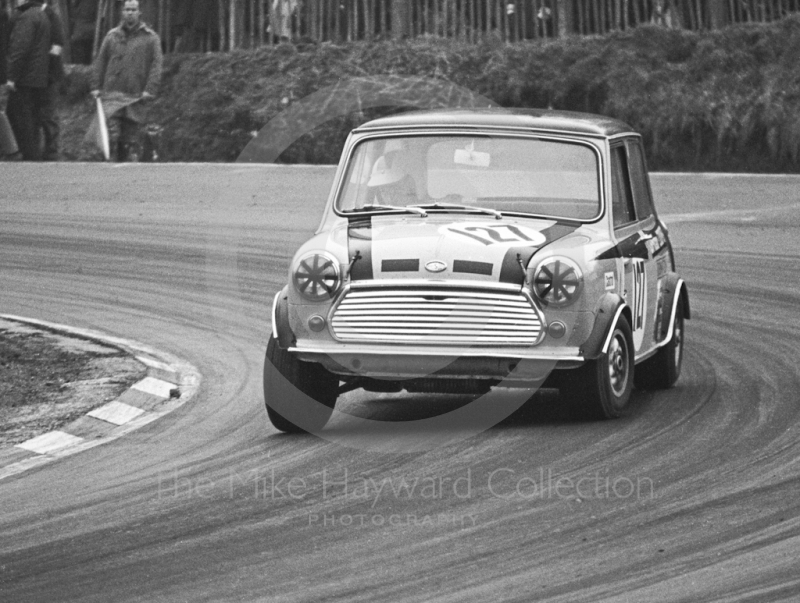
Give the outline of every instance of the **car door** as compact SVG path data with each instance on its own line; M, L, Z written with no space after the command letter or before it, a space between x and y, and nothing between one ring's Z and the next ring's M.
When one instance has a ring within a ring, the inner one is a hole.
M631 310L634 348L638 357L645 354L655 345L655 323L658 301L658 271L651 241L655 240L658 222L652 208L652 199L638 139L631 138L613 142L611 146L611 207L614 235L622 264L621 271L623 284L622 295Z
M663 307L665 293L663 287L667 273L673 269L672 253L667 231L659 219L655 210L645 158L640 138L633 138L626 141L626 146L634 200L638 220L642 227L641 237L648 250L649 258L647 265L647 276L649 301L648 312L653 318L652 327L648 332L648 340L654 345L659 342L662 335L659 326L662 311L670 311Z

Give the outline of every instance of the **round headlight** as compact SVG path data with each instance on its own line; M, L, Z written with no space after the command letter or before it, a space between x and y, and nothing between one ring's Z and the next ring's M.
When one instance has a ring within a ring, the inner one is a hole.
M578 297L582 283L582 273L576 262L564 257L551 257L542 261L535 270L533 281L533 292L543 303L557 307L570 304Z
M296 265L293 274L293 282L296 289L302 296L311 301L322 301L330 299L335 295L341 284L341 276L338 261L330 255L322 252L312 252L302 256Z

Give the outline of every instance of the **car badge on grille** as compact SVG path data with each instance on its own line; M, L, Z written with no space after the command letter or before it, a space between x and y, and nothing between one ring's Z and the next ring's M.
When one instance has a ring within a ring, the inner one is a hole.
M426 271L438 273L439 272L443 272L447 267L446 263L438 260L434 260L425 264Z

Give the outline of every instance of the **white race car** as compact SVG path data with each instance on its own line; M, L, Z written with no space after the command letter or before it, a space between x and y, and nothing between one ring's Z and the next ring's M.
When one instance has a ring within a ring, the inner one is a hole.
M611 418L621 415L634 387L666 388L676 383L681 369L684 321L690 317L687 287L677 274L667 230L655 212L640 136L624 123L600 116L554 111L489 109L416 112L374 120L354 130L347 140L320 227L293 257L287 286L274 298L272 335L267 346L263 389L270 419L277 428L286 432L320 430L329 418L339 394L358 388L379 392L480 393L495 387L558 387L565 402L578 406L589 415Z

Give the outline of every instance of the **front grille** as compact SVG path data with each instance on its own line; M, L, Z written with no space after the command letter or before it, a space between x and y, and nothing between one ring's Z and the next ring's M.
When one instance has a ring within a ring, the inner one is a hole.
M350 289L334 311L331 324L335 336L342 341L363 341L420 344L467 344L529 346L538 343L542 327L541 320L526 297L518 291L482 289L458 289L427 287L412 287L396 288L376 287Z

